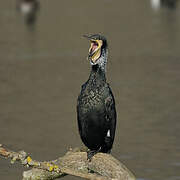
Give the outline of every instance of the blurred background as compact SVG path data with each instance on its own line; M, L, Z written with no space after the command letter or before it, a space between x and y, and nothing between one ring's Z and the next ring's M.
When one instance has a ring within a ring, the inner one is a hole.
M90 42L82 38L82 34L101 33L107 37L109 44L109 54L107 76L115 97L118 116L118 121L115 141L112 154L129 168L136 176L138 180L180 180L180 174L180 57L180 7L178 0L131 0L121 1L109 0L73 1L55 0L51 1L47 0L8 0L0 2L0 142L13 150L24 150L30 153L35 160L52 160L62 155L71 147L78 147L82 145L78 132L76 114L76 102L81 86L88 78L90 70L90 65L86 59ZM23 167L19 164L10 165L9 161L0 158L0 179L9 180L22 178ZM76 180L81 178L66 176L64 180Z

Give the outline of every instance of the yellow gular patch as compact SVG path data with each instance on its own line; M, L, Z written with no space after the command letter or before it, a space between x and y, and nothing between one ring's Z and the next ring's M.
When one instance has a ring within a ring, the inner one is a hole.
M93 62L94 64L98 58L99 58L101 54L101 50L99 49L98 49L91 58L91 59Z
M91 46L89 50L89 53L92 54L91 59L93 62L94 64L99 57L100 57L101 53L102 40L92 40L91 42Z

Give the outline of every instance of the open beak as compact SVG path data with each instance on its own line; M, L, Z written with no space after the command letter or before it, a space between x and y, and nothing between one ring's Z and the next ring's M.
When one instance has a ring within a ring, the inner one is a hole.
M85 35L82 36L89 40L91 44L90 45L88 59L92 57L98 48L99 46L99 44L97 40L91 38L91 36Z
M84 37L89 40L90 40L91 45L90 43L90 45L88 57L87 59L90 60L91 63L94 64L96 63L96 61L100 56L101 52L102 40L93 39L92 37L87 35L83 35L83 37Z
M90 35L83 35L84 38L88 39L91 43L89 50L89 53L87 59L90 60L91 60L91 58L95 52L96 46L93 46L93 45L95 42L96 41L92 39Z

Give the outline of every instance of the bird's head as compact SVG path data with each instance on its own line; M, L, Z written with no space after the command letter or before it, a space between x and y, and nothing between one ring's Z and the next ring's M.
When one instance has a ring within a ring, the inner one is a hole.
M102 63L105 64L107 59L107 41L105 37L101 35L97 34L93 34L95 35L84 35L84 37L90 40L90 46L89 51L88 58L90 61L91 65L102 64Z

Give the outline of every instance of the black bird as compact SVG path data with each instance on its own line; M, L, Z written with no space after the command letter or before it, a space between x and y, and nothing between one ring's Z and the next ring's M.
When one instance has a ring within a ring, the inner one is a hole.
M95 154L99 152L108 153L111 151L115 135L116 123L116 115L115 102L114 97L108 83L106 81L106 66L108 51L107 41L105 37L96 33L95 35L85 36L86 38L90 40L91 45L89 51L88 59L89 59L92 67L91 72L89 78L86 83L82 85L82 87L79 97L78 95L77 110L77 115L79 131L81 138L83 142L89 149L86 157L90 160Z
M24 16L25 20L25 22L29 25L34 24L36 20L37 13L40 8L40 4L38 0L18 0L17 3L17 10L21 12L20 13Z

